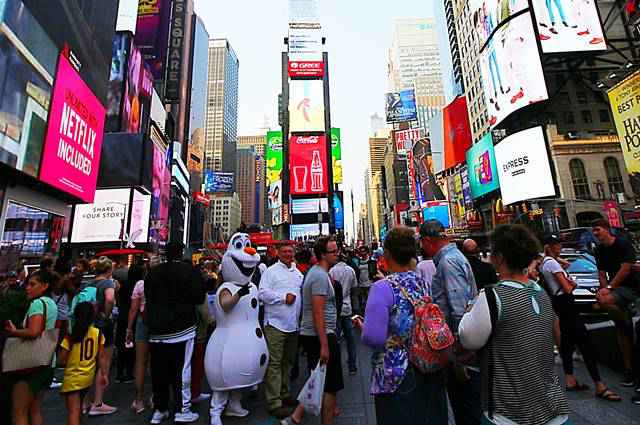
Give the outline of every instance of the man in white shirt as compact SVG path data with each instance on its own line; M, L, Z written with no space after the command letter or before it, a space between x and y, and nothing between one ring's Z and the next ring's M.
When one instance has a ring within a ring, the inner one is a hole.
M349 375L354 376L357 372L356 347L351 317L353 313L351 297L353 290L358 287L358 283L355 272L351 267L346 264L345 259L341 256L340 261L330 269L329 274L333 280L339 282L342 288L343 296L342 308L339 316L338 323L339 334L342 333L347 344Z
M259 298L264 305L265 316L264 323L264 331L268 346L270 359L265 378L265 390L269 413L282 420L290 414L292 409L297 403L289 394L289 375L298 351L298 341L299 321L301 309L301 291L303 276L294 263L294 249L292 245L281 245L278 250L278 261L264 272L260 281Z

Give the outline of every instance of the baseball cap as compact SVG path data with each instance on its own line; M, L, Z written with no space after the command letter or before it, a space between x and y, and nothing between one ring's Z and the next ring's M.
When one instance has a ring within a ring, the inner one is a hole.
M425 221L421 226L420 229L420 237L433 237L442 238L446 237L446 231L443 224L438 220L433 219Z
M561 242L559 238L555 235L548 235L544 240L544 244L547 245L551 245L560 244Z
M8 277L12 278L17 277L17 273L14 271L10 271L7 273L7 277Z

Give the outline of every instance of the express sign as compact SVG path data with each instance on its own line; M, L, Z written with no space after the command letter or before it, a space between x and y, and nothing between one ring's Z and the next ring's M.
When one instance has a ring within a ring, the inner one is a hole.
M292 62L290 61L288 65L288 72L290 77L324 77L324 63L321 61L296 61Z

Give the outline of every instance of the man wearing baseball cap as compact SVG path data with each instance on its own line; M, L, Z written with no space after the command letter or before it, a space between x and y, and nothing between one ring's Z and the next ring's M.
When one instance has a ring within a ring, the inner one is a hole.
M470 263L454 243L451 243L441 222L437 220L427 220L420 227L420 240L422 248L427 256L433 259L436 269L431 288L433 300L441 309L453 333L457 334L459 324L470 301L474 300L478 294L476 283ZM481 414L481 378L479 368L474 364L462 365L457 361L451 372L447 389L457 425L475 424L480 423Z

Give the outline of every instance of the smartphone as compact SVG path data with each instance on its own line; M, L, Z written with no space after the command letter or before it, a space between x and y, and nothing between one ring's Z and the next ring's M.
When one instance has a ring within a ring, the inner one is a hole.
M363 321L364 320L362 316L355 314L357 315L353 315L351 318L352 321L357 320Z
M370 279L372 279L378 274L377 263L375 260L369 260L367 265L368 267L368 271Z

